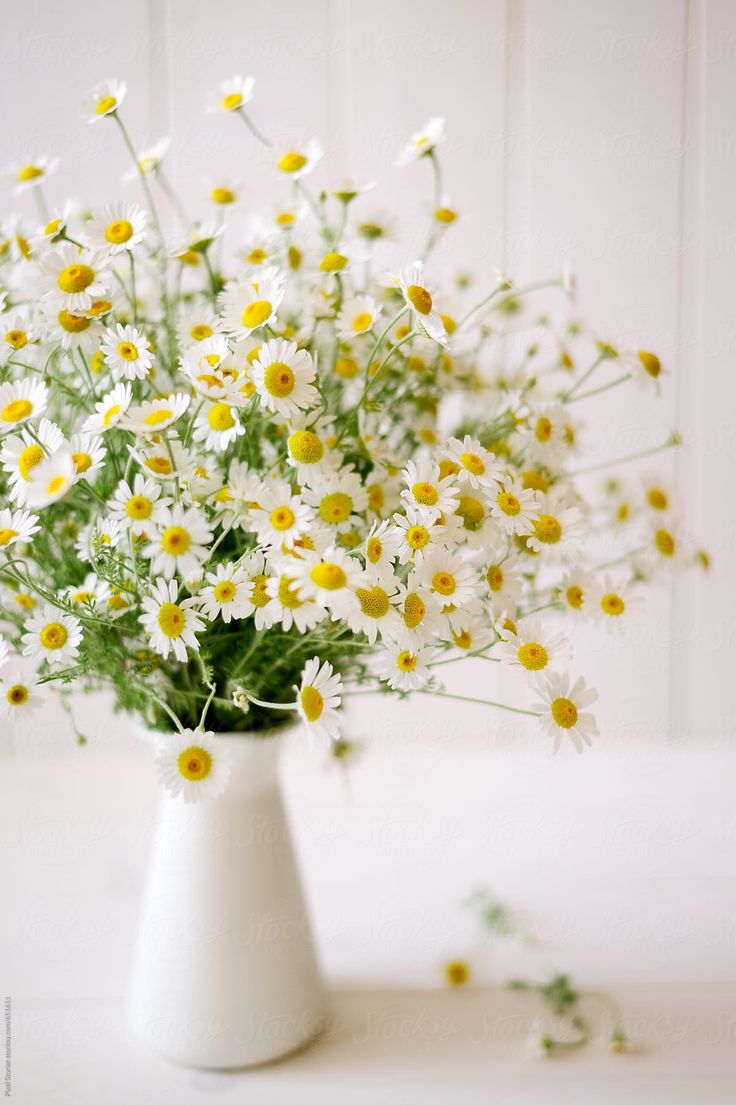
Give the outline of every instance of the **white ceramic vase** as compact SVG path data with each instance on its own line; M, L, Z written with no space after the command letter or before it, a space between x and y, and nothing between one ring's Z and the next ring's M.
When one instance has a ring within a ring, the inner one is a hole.
M226 790L219 798L189 804L166 793L162 795L136 947L128 1013L133 1035L168 1059L191 1067L225 1069L266 1063L294 1051L319 1034L325 1017L325 999L279 782L278 761L284 730L273 736L226 735L232 755L232 774Z

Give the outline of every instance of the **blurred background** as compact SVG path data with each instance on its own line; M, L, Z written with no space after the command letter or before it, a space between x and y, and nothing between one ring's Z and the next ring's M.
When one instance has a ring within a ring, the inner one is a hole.
M208 190L218 176L243 182L241 220L274 204L272 172L238 120L205 114L206 95L223 78L242 72L257 78L252 118L275 141L319 137L327 153L311 183L326 186L345 174L378 184L361 202L365 213L388 211L395 232L385 260L412 261L423 241L432 194L427 165L394 166L401 143L433 115L446 116L449 138L441 153L446 192L462 216L432 258L431 277L447 287L459 271L474 275L471 297L479 298L500 269L518 283L550 277L570 263L578 280L577 315L619 349L655 349L666 371L661 399L623 388L584 405L591 463L656 445L676 426L686 442L643 467L676 485L688 532L712 557L712 570L664 582L649 596L635 633L619 640L587 631L574 639L576 668L598 686L600 739L582 758L567 749L553 761L539 729L474 706L422 698L401 705L361 698L348 714L346 734L363 748L348 781L294 743L287 756L287 786L323 957L334 984L437 986L443 959L473 946L472 929L460 903L475 886L486 885L521 913L543 948L544 963L574 970L584 979L635 984L721 985L736 974L736 827L732 803L736 613L736 405L734 289L736 285L736 7L725 0L457 0L451 5L434 0L277 0L268 4L183 0L130 0L125 4L28 0L5 7L0 46L4 160L46 153L62 159L46 195L52 205L72 196L84 205L138 196L115 126L85 126L79 110L83 93L98 80L116 75L129 83L123 115L137 147L170 134L166 171L188 211L209 218ZM28 732L0 736L13 764L13 802L3 814L3 843L12 850L10 886L24 898L0 920L12 993L50 1000L121 993L156 793L149 757L125 719L112 717L104 696L74 703L76 721L90 742L78 749L62 711L50 708ZM447 676L447 688L523 704L522 681L472 661ZM527 951L514 949L480 964L481 979L511 975ZM1 201L34 219L32 196L13 200L8 184ZM631 467L619 475L638 485Z

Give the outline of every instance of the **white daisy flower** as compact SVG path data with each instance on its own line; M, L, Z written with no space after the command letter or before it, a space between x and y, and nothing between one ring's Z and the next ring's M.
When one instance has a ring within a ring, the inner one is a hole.
M63 242L46 252L39 262L39 270L45 290L42 297L44 302L58 311L64 310L73 316L84 315L90 311L96 301L108 296L110 283L109 260L103 255L85 248L81 249L71 242Z
M75 543L75 547L80 559L91 562L95 560L101 552L117 548L122 543L122 532L119 522L112 518L101 518L84 529Z
M570 570L564 575L557 588L558 595L565 609L579 617L587 617L591 612L591 597L594 591L595 583L591 573L575 568Z
M94 123L118 110L125 98L127 91L126 82L115 79L108 79L95 85L84 97L82 112L88 123Z
M341 703L342 680L339 674L333 674L333 666L328 661L321 665L318 656L308 660L304 667L299 688L294 688L297 692L297 708L309 734L334 741L339 735L339 716L337 712Z
M485 549L493 542L498 533L498 524L491 512L491 505L487 497L493 493L484 488L471 488L462 480L458 485L459 496L454 515L446 520L446 527L458 544L462 540L470 549Z
M534 521L532 533L527 539L527 546L550 562L557 562L579 552L585 533L584 518L582 513L577 507L565 505L564 500L556 500L546 496Z
M509 634L501 648L502 655L509 663L520 666L528 672L537 673L553 669L570 658L570 650L568 642L562 634L553 632L538 620L531 619L518 623L516 634Z
M14 310L2 315L0 319L0 364L4 364L15 355L35 343L37 337L27 312L23 310ZM23 354L22 360L28 354Z
M208 558L208 546L213 537L212 529L196 507L184 508L180 503L163 509L160 516L159 531L142 551L143 557L151 560L151 573L170 580L177 572L183 580L197 578L201 564Z
M401 538L395 527L390 524L388 520L373 523L363 546L366 570L372 577L393 576L395 562L399 557L401 550Z
M292 418L289 436L287 440L287 463L296 470L298 484L311 486L322 475L339 467L342 461L342 455L338 450L329 448L323 432L330 426L321 419L311 422L308 416L300 418Z
M17 196L28 190L43 184L47 178L57 171L59 164L58 159L49 157L44 154L21 162L14 162L6 168L3 175L14 185L13 194Z
M426 123L422 129L414 133L402 149L397 160L397 165L404 166L430 154L436 147L446 140L445 121L443 117L434 117Z
M21 506L25 504L27 487L33 469L49 455L59 450L66 442L60 429L47 418L42 418L36 428L34 437L25 429L18 435L8 436L3 440L0 461L8 477L9 489L8 493L10 498Z
M272 326L276 321L277 312L285 296L285 285L277 270L272 267L258 272L257 277L244 283L229 283L221 295L223 327L239 339L245 338L254 331L265 326Z
M538 493L530 489L524 488L520 482L510 474L502 478L498 488L491 500L491 514L500 524L505 533L509 535L527 535L533 533L535 521L539 516L540 510Z
M70 602L83 606L99 606L107 604L112 594L112 587L107 581L102 579L94 573L87 573L81 585L67 588L64 593L64 597Z
M371 644L375 642L378 635L385 639L395 639L402 629L402 621L397 608L402 596L397 579L385 577L378 579L368 573L364 573L353 589L358 603L351 604L342 616L355 634L363 631Z
M397 273L396 281L407 306L411 309L413 318L417 321L431 339L443 346L447 344L448 339L444 324L438 311L434 308L432 294L423 283L424 262L416 261Z
M140 406L130 407L126 414L123 425L125 429L129 429L138 434L152 434L167 429L182 417L188 409L191 401L190 396L180 393L173 393L168 396L143 402Z
M35 533L40 529L38 516L23 510L17 510L13 511L3 507L0 511L0 553L10 549L15 544L28 542Z
M280 622L282 629L287 633L293 626L300 633L304 633L312 629L329 615L327 609L313 601L300 598L294 581L292 563L285 558L283 564L279 565L278 574L270 578L267 584L267 592L271 597L270 609L276 616L275 621Z
M146 238L146 211L138 205L119 200L93 212L84 229L85 236L91 248L101 251L108 249L113 255L125 250L132 250Z
M345 468L337 471L325 473L316 478L311 486L302 490L304 500L316 510L319 521L324 525L333 528L335 532L342 533L360 524L360 515L364 512L367 505L367 493L359 475L350 468Z
M195 419L193 437L196 442L202 442L208 447L220 452L225 452L237 438L245 434L245 428L240 420L238 410L228 403L219 401L202 409Z
M109 366L116 377L130 380L143 379L150 373L154 360L152 349L148 338L134 326L117 324L116 328L106 330L102 342L102 350L105 363Z
M468 483L473 489L486 488L492 491L497 491L502 477L502 472L494 454L485 449L477 439L466 434L462 441L453 437L449 438L445 452L446 457L456 466L464 482Z
M201 605L201 612L212 622L220 615L225 623L229 623L232 619L241 619L249 613L249 577L245 568L237 566L232 562L218 564L215 572L206 573L206 585L198 593L197 597Z
M299 559L295 560L294 571L295 588L301 599L312 599L340 615L356 603L353 588L358 585L362 572L360 563L341 549L333 545L322 552L304 551Z
M151 648L166 659L171 651L179 662L186 662L188 657L187 649L199 652L199 643L195 635L204 630L205 624L196 612L197 599L193 598L179 599L177 582L158 579L150 595L141 599L144 612L139 619L149 637Z
M454 608L466 606L478 599L478 584L475 569L457 554L447 549L435 549L421 559L415 569L416 581L429 592L435 595L444 608L450 605Z
M337 317L336 326L338 336L346 340L351 340L370 331L382 313L383 309L374 298L368 295L360 295L349 298L345 301Z
M208 197L211 202L220 207L235 207L241 198L242 182L229 177L219 177L215 180L210 180L208 186Z
M434 549L451 547L454 543L452 536L445 525L429 517L426 512L407 505L404 513L394 513L391 531L398 543L399 561L402 564L417 562Z
M621 581L617 582L610 576L606 576L601 580L594 582L589 589L586 604L592 617L600 624L604 624L610 632L623 632L630 623L630 618L640 604L641 597L635 593L632 582Z
M375 668L376 674L395 690L407 692L414 691L426 685L430 677L428 665L432 655L432 650L428 648L407 649L398 644L389 643L376 654Z
M270 581L274 578L274 574L262 552L256 550L241 562L241 566L245 572L248 581L247 596L246 616L253 615L256 630L260 631L271 627L279 619L279 611L270 592Z
M453 514L457 508L458 492L457 481L453 474L441 478L439 465L433 461L416 462L411 459L402 473L402 479L405 489L401 493L402 500L432 522L442 515Z
M311 172L323 156L323 148L316 139L311 139L302 144L298 144L297 148L283 146L277 149L273 155L275 167L281 172L292 179L297 179Z
M31 657L35 661L46 660L49 665L60 665L73 663L77 659L82 636L81 624L78 619L46 603L42 609L34 613L26 623L25 631L22 637L23 655Z
M654 353L646 351L640 351L627 359L634 381L642 390L659 395L663 370L659 357Z
M202 345L202 354L212 351L203 344L213 338L217 338L222 328L222 322L218 315L206 304L188 307L180 318L177 328L177 335L180 346L186 351L191 350L194 354ZM224 349L229 349L226 341ZM227 355L223 353L221 360Z
M411 651L415 651L440 635L442 623L437 597L419 585L414 572L408 576L406 584L401 587L401 599L399 610L402 623L397 634L397 642Z
M162 161L171 146L171 137L164 136L136 152L136 163L126 170L123 179L128 182L138 182L141 176L147 177L155 174L159 169Z
M104 432L119 425L126 414L132 400L132 392L130 384L120 382L103 399L95 403L95 412L86 419L81 427L83 431L89 433Z
M553 673L540 680L541 701L534 704L532 708L540 711L540 721L544 728L554 739L553 751L557 753L562 739L566 734L570 738L577 752L582 752L585 745L590 745L592 736L598 736L598 731L594 716L585 710L598 698L597 692L590 688L586 688L585 681L580 677L571 687L569 675Z
M139 473L135 477L132 486L124 479L119 483L109 504L111 517L122 527L130 530L134 536L150 535L154 529L162 525L166 516L165 509L169 507L171 500L162 496L162 489L158 482Z
M63 498L76 482L76 468L69 448L65 447L44 460L32 469L26 491L26 500L29 506L38 508L46 506Z
M314 511L298 494L294 494L289 483L281 480L268 481L258 500L259 509L252 514L252 523L258 535L259 545L284 549L292 548L296 539L304 532L308 532L310 525L314 518Z
M226 741L209 731L185 729L180 733L175 734L160 744L156 757L156 763L159 781L174 798L182 798L186 804L219 797L226 788L230 778L231 768L230 756Z
M91 483L93 478L102 468L103 462L107 452L99 436L83 432L74 433L69 443L71 453L75 468L76 480L83 480Z
M305 349L299 349L295 343L278 339L264 342L252 367L252 379L263 404L267 410L278 413L288 419L297 415L299 411L315 405L319 397L313 382L317 374L312 356Z
M177 479L183 481L191 478L195 474L196 463L191 454L185 449L177 438L171 435L164 440L155 441L141 450L129 445L129 452L145 470L145 474L161 481Z
M7 432L23 423L40 416L46 408L48 401L48 388L41 380L31 379L8 381L0 385L0 432Z
M213 113L222 111L229 112L240 110L252 100L255 83L255 78L236 75L221 82L216 89L208 96L207 105L207 111Z
M39 684L35 678L19 671L15 671L0 678L0 716L8 718L13 721L24 720L36 711L43 703L43 696L39 690Z

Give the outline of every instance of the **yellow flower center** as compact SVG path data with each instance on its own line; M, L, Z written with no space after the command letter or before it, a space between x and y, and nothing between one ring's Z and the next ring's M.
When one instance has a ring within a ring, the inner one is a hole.
M640 351L638 355L639 360L648 375L655 379L660 375L661 369L661 364L659 358L654 354L650 352Z
M578 610L582 608L584 597L582 589L576 585L572 585L566 589L566 600L571 607Z
M278 168L282 171L288 173L293 173L298 171L303 168L307 163L307 158L303 155L297 152L286 152L280 159L277 164Z
M553 426L549 418L542 416L537 421L534 431L535 436L538 441L543 444L549 442L553 432Z
M62 475L56 475L47 483L47 494L53 495L62 490L66 483L66 478Z
M486 470L486 466L481 457L474 453L466 452L461 455L460 460L464 468L472 474L477 476L484 474Z
M94 270L89 266L82 264L74 264L63 269L58 278L58 286L64 293L69 294L81 293L92 284L95 278Z
M396 659L396 665L399 670L403 672L411 672L417 667L417 657L407 650L403 650L398 655Z
M320 438L311 431L303 430L294 432L288 439L288 448L293 459L302 464L309 464L318 463L324 455L324 446Z
M211 192L211 198L213 202L222 205L228 205L234 203L236 198L235 194L232 190L225 187L214 187Z
M117 105L117 99L113 96L107 96L100 99L97 104L95 110L97 115L103 115L112 111Z
M26 703L29 697L29 692L26 686L17 684L10 687L6 694L6 700L12 707L20 706Z
M268 593L267 588L269 577L262 575L256 575L251 581L252 585L251 600L252 604L258 608L265 607L271 601L271 597Z
M128 241L133 235L133 226L128 220L118 220L108 225L105 231L105 236L108 242L112 244L122 244Z
M302 708L306 717L309 722L313 722L317 721L323 712L324 704L323 697L319 691L312 686L305 686L300 693L300 697Z
M109 427L113 422L113 421L120 412L121 408L118 404L113 404L106 411L103 418L103 423L105 427Z
M360 371L360 365L352 358L337 358L335 365L335 373L342 378L347 379L354 378Z
M33 405L28 399L18 399L12 401L5 406L2 413L2 420L8 422L16 422L28 417L33 412Z
M547 491L549 485L547 480L542 473L534 470L527 470L521 473L522 486L526 489L537 490L544 492Z
M123 342L118 345L118 354L125 360L131 362L137 360L139 356L139 351L135 344L128 342Z
M377 619L384 617L390 611L390 602L388 594L380 586L374 586L369 588L358 588L356 592L362 612L365 616Z
M481 529L486 515L485 508L482 502L477 498L470 496L460 496L456 513L463 521L463 526L467 531L476 532Z
M272 511L270 518L271 526L278 531L282 532L290 529L295 524L295 515L289 507L281 506Z
M284 398L289 396L295 388L295 378L293 372L289 366L283 362L273 362L264 369L263 382L265 389L276 398Z
M413 307L419 314L427 316L431 311L433 303L431 294L423 287L416 285L409 285L406 290L406 296Z
M433 506L437 504L439 497L437 490L431 483L421 481L414 484L412 488L412 494L414 498L420 505L429 506Z
M375 513L380 513L385 503L385 494L383 489L380 484L373 484L367 488L369 508Z
M558 520L554 517L548 514L541 514L534 524L534 535L538 541L544 544L555 544L560 541L562 534L562 528Z
M607 593L602 596L600 604L603 612L607 615L617 617L622 615L625 609L625 604L623 599L618 595L614 593Z
M161 546L163 551L169 555L180 556L186 553L191 543L191 538L188 532L184 528L176 526L170 526L165 529L161 539Z
M655 545L660 554L666 557L671 557L674 555L676 546L675 540L669 532L663 529L658 529L655 534Z
M52 622L44 626L40 634L40 642L43 647L48 650L56 650L60 649L66 644L68 637L68 632L66 628L63 624L56 622Z
M273 309L270 301L262 300L253 300L245 309L243 313L242 320L244 326L249 329L254 329L260 326L268 320L272 313Z
M426 547L430 541L430 534L428 529L421 525L417 524L409 527L406 532L406 537L407 543L413 551L417 551Z
M196 341L201 341L213 335L213 329L207 324L199 323L201 324L196 324L191 328L190 333L191 338Z
M520 663L526 670L533 671L539 671L544 669L547 665L549 661L549 654L542 644L534 642L529 642L521 646L517 651L517 657Z
M219 402L213 405L208 412L207 419L210 427L217 431L225 431L231 428L235 425L235 420L231 412L231 408L228 404Z
M36 443L25 448L21 453L19 457L18 464L19 472L24 480L28 481L30 471L44 459L44 451L42 447Z
M153 503L148 498L138 495L134 495L126 502L126 512L129 517L134 520L143 520L150 517L153 509Z
M325 590L337 590L343 588L347 582L347 578L343 569L337 564L330 562L322 562L314 566L310 571L310 580L319 588Z
M84 316L74 315L63 309L58 312L57 318L59 323L64 330L69 333L77 333L82 332L88 328L91 324L91 320Z
M187 780L197 782L206 778L212 770L212 756L206 749L195 745L187 748L180 753L177 762L178 771Z
M352 329L357 333L362 333L371 327L373 320L372 315L367 312L360 312L354 318L352 324Z
M319 506L319 514L321 519L328 524L338 524L344 521L350 516L353 504L351 497L344 493L340 492L334 492L323 497Z
M144 425L152 427L160 426L171 418L174 412L170 409L166 408L158 408L146 416L143 421Z
M570 698L562 697L557 697L551 703L550 707L553 719L558 726L565 729L569 729L575 726L578 719L578 713L577 708Z
M668 497L664 491L658 488L654 487L647 490L647 502L652 508L661 511L667 509L668 503Z
M0 547L3 547L9 544L14 538L18 537L18 531L10 528L0 529Z
M434 574L432 578L432 589L440 594L444 596L450 596L456 591L456 582L453 576L448 572L441 571Z
M36 604L35 598L29 594L20 592L16 595L15 600L16 602L21 608L29 610L34 608Z
M229 112L236 109L243 105L243 98L241 93L237 92L233 92L223 97L222 102L222 107Z
M472 634L466 630L461 630L458 634L453 633L453 637L456 647L467 651L472 648L473 640Z
M376 537L372 537L368 539L366 550L366 556L369 562L376 565L381 559L383 552L383 545L380 539Z
M236 586L231 580L223 580L215 585L213 594L216 601L221 604L229 603L236 596Z
M163 456L154 456L148 458L145 462L145 466L151 471L160 475L169 475L172 471L172 465L169 459Z
M504 583L504 573L500 566L496 565L490 565L487 571L486 577L490 589L493 593L500 591Z
M497 495L497 504L500 510L505 514L509 516L517 516L521 509L521 505L517 497L510 493L502 491Z
M455 221L457 214L454 210L446 207L440 207L435 210L434 215L435 220L443 224L448 225Z
M5 340L13 349L18 350L24 348L28 341L28 335L24 330L14 329L8 331L5 336Z
M43 175L43 169L34 165L25 165L18 171L17 176L18 181L25 182L36 179Z
M296 609L303 605L303 603L292 588L292 580L286 576L281 576L279 582L278 593L278 597L281 603L285 608L292 609Z
M326 254L322 259L319 266L320 271L325 272L338 272L343 270L346 266L348 262L348 258L337 252L333 251Z
M424 619L426 612L426 608L425 604L419 595L415 593L409 593L406 597L404 604L403 620L408 629L412 629L417 627Z
M171 639L178 638L184 631L186 623L185 614L181 607L174 603L170 602L166 602L161 605L158 614L158 624L164 635Z

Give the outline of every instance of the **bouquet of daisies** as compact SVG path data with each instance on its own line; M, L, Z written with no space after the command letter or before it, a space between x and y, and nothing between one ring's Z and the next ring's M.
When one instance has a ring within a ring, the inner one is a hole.
M570 675L564 617L625 626L641 583L657 568L696 557L684 548L668 490L655 481L631 504L613 480L600 501L585 501L577 484L578 400L626 383L657 389L661 364L652 352L621 353L573 324L557 330L545 317L530 324L526 297L542 285L572 291L568 275L525 289L498 275L479 300L460 307L467 280L437 292L427 262L458 216L441 188L439 152L445 124L436 118L401 151L401 164L424 163L433 170L434 198L427 234L397 271L383 272L375 260L390 229L381 216L361 215L365 189L347 180L316 194L307 180L322 154L317 141L279 149L251 120L252 79L233 78L215 91L210 109L230 114L252 148L259 143L282 189L272 215L241 228L230 218L238 186L223 180L210 191L216 218L192 223L165 175L166 140L137 152L123 123L124 83L112 80L90 91L84 110L90 123L117 127L143 194L84 213L47 205L45 184L57 165L47 158L9 168L16 191L33 195L38 216L7 219L0 244L0 466L4 500L0 521L3 638L0 707L17 719L51 689L112 687L119 707L139 715L150 729L171 734L161 754L162 780L187 800L222 788L228 776L217 732L265 733L292 713L337 752L341 747L339 712L345 682L401 693L444 693L434 668L472 654L516 666L529 677L532 698L522 707L491 704L535 716L557 743L567 736L578 750L594 735L593 690ZM642 530L613 560L612 574L591 562L592 537L604 518L624 535L633 518Z

